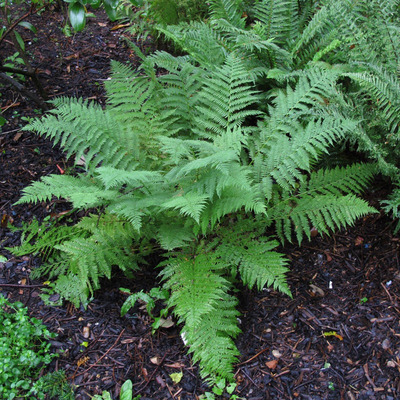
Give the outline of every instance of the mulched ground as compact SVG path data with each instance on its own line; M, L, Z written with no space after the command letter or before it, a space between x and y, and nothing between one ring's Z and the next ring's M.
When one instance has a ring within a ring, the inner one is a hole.
M392 236L391 220L379 213L359 221L354 227L330 237L317 236L301 248L289 245L281 250L292 260L289 281L293 294L293 300L270 289L259 292L243 290L240 306L242 335L236 341L242 355L236 368L237 394L247 399L349 399L379 399L392 400L400 398L400 295L399 236ZM8 262L0 264L0 293L29 307L31 315L42 319L59 336L52 342L54 351L65 350L49 370L64 369L71 383L77 385L77 399L85 400L108 389L115 397L126 378L133 381L135 394L141 394L143 399L197 399L208 387L199 379L197 366L192 364L176 326L151 334L151 320L144 309L138 308L124 318L120 318L120 309L125 297L119 290L120 285L133 290L149 289L156 284L156 273L149 268L145 269L131 282L118 275L111 281L106 281L86 310L69 307L46 306L39 297L41 282L31 281L29 274L38 261L30 257L14 258L3 248L18 244L19 236L8 229L10 224L17 225L36 216L41 218L66 206L61 203L17 206L12 205L19 198L21 189L31 181L68 165L60 151L44 140L20 130L25 122L20 118L36 115L35 106L25 101L12 88L2 87L1 108L9 122L0 134L0 254L8 256ZM90 21L87 30L68 39L61 34L62 23L59 12L48 12L43 18L35 17L31 20L38 28L38 41L30 45L43 82L51 97L62 95L83 96L104 103L101 83L108 75L110 58L137 64L137 59L119 38L122 31L112 30L113 25L102 16ZM374 205L385 190L384 182L377 181L369 194ZM179 384L173 383L169 374L183 371L183 378Z

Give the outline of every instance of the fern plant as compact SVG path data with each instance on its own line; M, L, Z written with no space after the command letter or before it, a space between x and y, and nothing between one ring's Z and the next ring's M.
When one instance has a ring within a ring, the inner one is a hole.
M398 1L367 0L315 1L260 0L249 3L231 0L215 0L210 3L210 20L201 24L183 24L159 27L159 31L180 48L189 53L194 63L200 63L212 69L225 62L227 55L235 51L244 61L248 74L264 92L264 97L275 96L276 87L284 88L287 83L295 84L301 76L306 76L317 66L331 71L337 74L334 99L328 96L321 96L321 101L332 103L342 117L353 119L358 124L347 132L348 145L352 150L363 153L370 161L375 161L380 172L391 179L396 186L399 181L399 127L400 113L398 69L399 61L399 14ZM395 191L389 199L399 201L399 191Z
M105 86L110 100L104 110L94 104L74 99L61 99L54 102L55 109L42 119L35 121L25 128L51 138L62 146L69 156L86 159L85 171L74 176L48 176L26 188L19 203L46 201L54 197L63 198L72 203L73 210L90 210L91 214L72 226L63 240L55 242L52 257L38 273L50 273L60 294L77 305L86 301L99 286L99 277L110 277L112 266L117 266L133 277L146 255L156 251L166 258L160 265L163 286L171 292L168 305L180 322L194 361L199 361L201 375L209 380L233 378L233 366L239 356L234 341L239 332L234 291L236 282L240 280L249 288L262 289L266 284L290 296L290 290L285 278L287 260L275 250L279 241L297 239L300 244L313 227L324 233L353 223L357 218L375 210L357 196L367 186L377 169L376 164L358 164L332 170L317 170L315 166L333 144L345 141L360 122L347 116L337 89L340 74L334 70L318 66L310 67L283 79L266 94L255 84L275 66L265 64L263 54L254 62L243 56L259 49L272 53L286 62L287 53L266 38L249 45L251 37L243 33L244 46L221 29L204 23L191 24L201 30L188 39L189 32L175 28L174 35L187 47L189 55L176 57L163 52L143 58L141 75L125 66L114 62L112 76ZM245 32L240 2L212 1L214 18L219 18ZM209 52L205 52L202 34L208 35ZM159 65L166 70L161 76L155 73ZM28 242L36 237L27 235Z

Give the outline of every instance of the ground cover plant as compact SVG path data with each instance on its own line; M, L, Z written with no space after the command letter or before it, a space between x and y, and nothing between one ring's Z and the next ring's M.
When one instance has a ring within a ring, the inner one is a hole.
M166 259L160 263L163 286L171 292L168 305L183 325L182 331L195 361L199 361L203 378L233 380L233 365L238 355L233 340L239 333L235 298L232 293L238 279L250 288L262 289L266 284L291 295L285 279L287 261L273 249L279 244L265 232L272 225L280 241L310 238L312 229L324 232L353 223L359 217L375 210L358 196L378 169L374 163L356 164L330 169L317 169L317 163L332 145L346 141L358 127L358 122L342 111L344 99L336 88L341 74L322 65L310 65L297 72L297 79L264 92L258 89L255 82L272 67L258 62L254 68L242 51L254 52L260 46L283 60L288 55L269 39L256 41L244 33L243 42L228 44L232 35L227 35L225 48L216 38L218 33L212 26L200 23L193 36L204 34L201 41L185 37L189 55L176 57L164 52L143 58L142 75L114 62L112 79L106 83L109 104L105 110L81 100L61 99L53 101L56 110L25 128L51 138L62 146L68 154L85 163L85 171L74 176L53 174L26 188L20 203L50 200L54 196L68 199L76 210L98 210L72 226L32 225L29 240L38 236L35 249L50 248L55 250L47 264L34 273L55 276L54 290L77 305L85 304L103 276L110 277L112 265L117 265L131 277L146 255L156 252ZM231 21L245 32L245 20L234 2L212 2L213 22L225 26ZM205 52L200 46L212 42L212 51ZM156 74L156 66L167 70L163 75ZM16 253L26 252L23 246Z
M27 309L20 303L10 303L0 294L0 390L0 396L4 399L12 400L23 397L29 399L44 398L45 392L41 390L37 381L40 372L56 355L49 352L50 344L47 339L56 337L42 323L41 321L35 318L30 318L27 314Z

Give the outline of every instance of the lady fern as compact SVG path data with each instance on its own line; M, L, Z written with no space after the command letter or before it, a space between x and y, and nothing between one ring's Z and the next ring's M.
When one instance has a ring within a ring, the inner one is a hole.
M323 171L316 170L317 163L333 144L346 142L361 122L349 117L349 103L340 92L342 70L310 62L304 70L289 71L298 62L289 56L299 40L304 48L311 41L301 35L306 7L298 7L297 2L281 1L271 17L255 13L259 20L247 26L239 0L211 1L211 21L159 28L189 54L176 58L162 51L146 58L142 53L142 74L137 74L121 64L113 63L113 73L106 86L109 99L105 109L80 100L64 99L55 102L56 109L49 115L25 128L53 138L71 155L86 158L86 171L75 176L51 175L25 189L20 203L46 201L55 196L71 202L74 209L91 209L92 215L79 221L72 230L73 236L54 244L55 256L46 271L52 273L56 290L74 303L85 302L98 287L101 277L110 277L113 266L118 266L132 277L146 255L157 251L165 256L160 275L164 285L171 293L168 305L178 318L195 361L199 361L202 375L211 380L221 377L233 379L233 365L239 356L233 340L239 333L234 289L236 281L240 280L251 289L268 285L290 296L290 290L286 280L287 260L274 250L279 242L266 235L266 228L275 226L276 236L283 241L296 237L300 244L313 227L323 233L351 224L359 217L374 211L367 203L356 196L367 186L376 170L375 163ZM288 28L276 42L262 26L265 18L275 24L283 20ZM282 80L265 79L273 66ZM259 1L258 10L275 2ZM161 76L155 72L160 65L166 70ZM232 32L240 32L242 39L237 40Z

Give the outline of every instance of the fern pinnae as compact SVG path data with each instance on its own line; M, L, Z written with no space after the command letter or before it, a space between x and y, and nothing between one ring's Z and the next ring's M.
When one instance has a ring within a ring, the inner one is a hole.
M237 27L244 28L245 24L245 20L242 16L244 10L239 8L242 6L241 2L234 0L210 0L210 14L213 19L224 19L233 25Z
M367 64L367 65L371 72L355 73L344 74L359 83L363 91L374 99L377 105L382 111L387 121L388 126L391 132L396 132L398 128L400 116L400 98L398 94L400 89L400 83L396 77L389 73L384 68L371 64Z
M310 179L301 183L298 191L292 194L288 193L282 196L282 200L268 210L270 218L276 221L277 232L280 240L292 240L292 228L294 228L298 242L302 243L304 233L309 239L311 226L322 232L329 234L329 230L340 228L348 224L352 224L358 217L377 211L363 200L355 197L353 193L360 193L371 180L373 176L377 171L375 166L368 164L362 165L360 164L323 172L319 171L312 173Z
M227 128L232 130L236 126L240 126L246 117L260 115L260 111L255 110L250 108L258 101L258 93L253 89L253 85L249 78L242 61L233 55L226 59L226 64L218 69L215 73L213 79L208 80L203 90L200 95L200 106L197 108L200 113L197 119L198 123L202 127L208 130L213 134L221 135Z
M229 283L223 277L211 272L226 268L221 262L214 258L204 254L200 254L193 257L179 257L175 259L170 259L170 264L164 268L161 274L163 277L168 275L168 279L165 283L165 287L173 290L169 301L169 305L175 307L175 313L179 316L181 323L183 320L188 327L197 327L203 316L217 307L217 303L224 293L229 287Z
M298 18L299 14L297 1L289 0L264 0L257 3L254 8L254 16L267 27L267 38L274 38L277 44L284 45L293 41L298 34L297 30L299 29L298 22Z
M172 289L172 294L169 300L169 306L174 307L174 313L178 316L180 321L185 323L183 332L192 352L194 352L194 361L200 361L201 375L214 380L218 375L228 379L232 377L233 364L237 358L238 352L233 342L232 337L236 336L239 332L236 319L238 312L234 309L238 301L228 294L231 285L222 275L226 267L224 262L211 253L201 253L194 255L176 255L168 260L161 274L166 288Z

